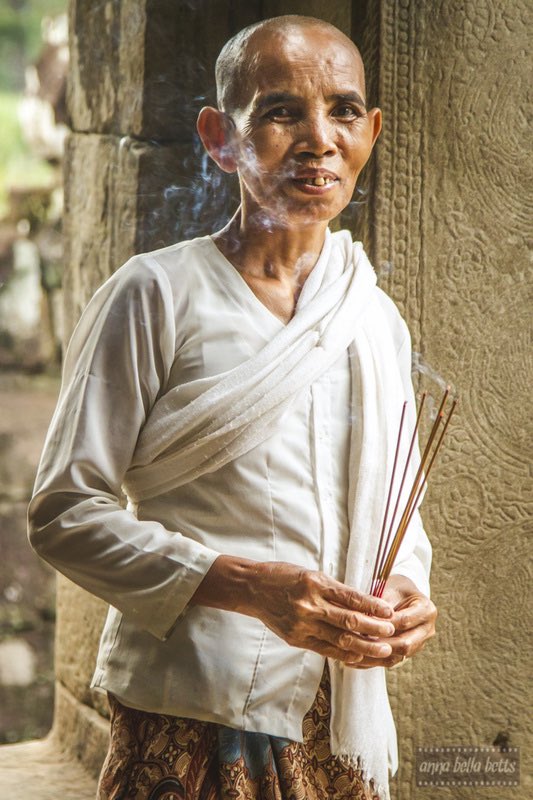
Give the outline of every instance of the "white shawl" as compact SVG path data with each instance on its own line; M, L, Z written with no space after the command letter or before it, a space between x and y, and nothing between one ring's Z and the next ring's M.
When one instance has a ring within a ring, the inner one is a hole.
M349 514L351 523L345 582L361 591L368 591L382 518L404 393L391 331L377 294L375 274L360 243L353 243L349 232L328 233L322 253L304 286L294 317L255 357L227 372L206 381L206 390L182 409L175 403L179 386L164 395L154 406L139 437L133 463L124 480L125 491L133 502L150 498L215 470L266 440L276 428L280 417L299 393L349 349L352 372L352 397L360 396L361 424L353 425L350 449ZM362 670L343 668L338 661L329 661L332 685L331 742L333 752L360 766L367 780L372 779L381 796L388 797L388 766L394 772L397 766L396 735L386 689L384 668ZM337 270L331 269L331 259L341 260Z

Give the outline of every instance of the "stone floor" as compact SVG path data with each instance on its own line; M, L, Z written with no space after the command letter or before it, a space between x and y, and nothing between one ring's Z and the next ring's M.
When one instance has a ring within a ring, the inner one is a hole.
M87 773L80 764L59 751L50 740L36 741L0 747L0 797L4 800L20 800L20 798L31 798L31 800L95 800L97 780Z

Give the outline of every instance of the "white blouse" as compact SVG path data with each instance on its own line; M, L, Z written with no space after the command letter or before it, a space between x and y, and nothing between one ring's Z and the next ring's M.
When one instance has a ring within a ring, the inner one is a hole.
M282 418L276 435L214 472L128 509L120 502L123 476L134 458L137 437L154 404L167 390L179 386L183 406L196 395L196 382L231 369L260 351L284 326L260 301L208 236L132 258L97 291L81 318L67 351L61 393L46 441L29 512L29 539L39 554L70 579L110 603L92 685L114 693L126 706L216 722L238 728L302 740L301 721L316 695L325 660L316 653L289 646L254 617L187 604L215 558L222 553L263 561L286 561L342 579L349 534L347 508L349 433L352 424L350 373L347 353L300 395L299 401ZM410 578L426 593L431 549L418 516L414 521L416 547L393 570ZM407 332L390 300L383 302L395 339L403 380L410 382L410 346Z

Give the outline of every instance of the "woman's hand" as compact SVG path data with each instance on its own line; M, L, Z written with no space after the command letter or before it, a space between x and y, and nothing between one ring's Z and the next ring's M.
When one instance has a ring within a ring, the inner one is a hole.
M320 572L307 570L284 562L256 562L221 555L213 564L193 598L192 603L227 609L256 617L290 645L307 649L354 666L363 660L382 661L392 656L393 650L391 644L395 629L391 623L393 611L390 602L360 593Z
M359 668L365 669L381 666L390 668L398 665L424 648L427 641L435 635L435 626L437 615L437 609L431 600L419 591L411 580L403 576L398 575L389 577L383 596L394 608L394 613L392 619L395 629L395 634L390 638L385 640L391 645L392 652L388 657L382 658L366 657L353 665Z

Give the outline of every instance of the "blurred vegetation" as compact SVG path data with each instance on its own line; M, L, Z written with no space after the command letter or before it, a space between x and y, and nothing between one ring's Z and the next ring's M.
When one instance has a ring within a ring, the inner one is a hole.
M52 719L54 682L53 657L55 602L55 580L51 569L31 552L26 538L26 511L36 466L34 462L57 394L57 385L47 377L22 374L25 362L14 353L15 344L8 329L0 331L0 357L6 351L15 365L16 372L7 371L0 366L0 572L0 644L22 643L34 657L34 676L27 685L12 685L10 681L0 682L0 744L43 737L49 731ZM13 239L33 236L32 225L42 235L50 201L50 191L43 187L58 184L59 169L32 154L24 140L18 118L18 105L24 93L26 67L37 60L43 47L41 24L43 17L54 17L67 10L68 0L0 0L0 292L12 273L14 258ZM60 224L48 222L45 232L48 250L43 246L39 249L44 288L57 290L61 279L53 271L57 267L53 250L54 240L51 235ZM29 221L28 231L15 230L16 220ZM10 220L1 219L9 210ZM5 797L0 786L0 799Z
M0 91L0 166L0 219L7 211L7 191L9 186L16 185L20 187L48 185L52 181L55 171L48 163L32 154L23 138L17 115L17 108L21 95L4 91Z
M67 10L68 0L0 0L0 207L0 218L7 212L7 189L9 185L26 186L48 185L53 178L54 171L47 163L31 154L23 138L17 115L17 107L24 90L24 75L26 66L36 60L42 47L41 24L43 17L54 16Z
M0 91L20 93L24 90L24 72L26 65L35 60L42 45L41 32L41 20L47 16L54 16L67 10L68 0L1 0L0 5Z

